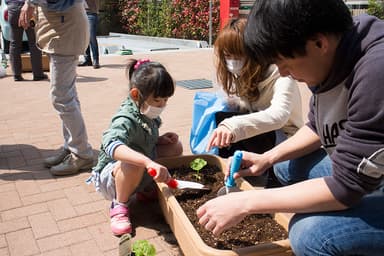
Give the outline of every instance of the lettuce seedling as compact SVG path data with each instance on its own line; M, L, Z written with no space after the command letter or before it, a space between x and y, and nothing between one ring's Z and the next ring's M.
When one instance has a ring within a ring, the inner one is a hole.
M146 240L137 240L133 243L132 250L133 251L135 256L155 256L156 254L156 250L154 246Z

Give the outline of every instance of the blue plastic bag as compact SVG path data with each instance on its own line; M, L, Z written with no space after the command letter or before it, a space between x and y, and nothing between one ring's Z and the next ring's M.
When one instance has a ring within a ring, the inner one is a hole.
M208 152L206 151L206 147L209 139L212 133L217 126L215 118L215 113L220 111L225 112L229 111L226 98L218 92L205 92L201 91L195 93L193 104L193 108L192 125L190 135L190 148L193 154L202 154L206 153L213 154L218 154L218 148L213 148Z

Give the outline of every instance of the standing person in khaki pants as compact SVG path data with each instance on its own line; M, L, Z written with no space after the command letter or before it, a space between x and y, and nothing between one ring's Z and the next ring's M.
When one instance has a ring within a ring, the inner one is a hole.
M82 0L60 0L56 1L36 0L27 0L21 11L19 22L21 26L27 27L32 13L36 7L38 12L36 28L37 45L41 50L49 55L50 59L51 85L51 96L53 105L59 114L62 121L64 144L57 155L45 159L44 163L50 170L53 175L68 175L77 173L81 170L90 169L93 165L93 153L91 145L88 142L88 138L85 125L81 111L75 83L77 74L76 70L78 62L78 56L83 53L89 42L89 30L87 18Z

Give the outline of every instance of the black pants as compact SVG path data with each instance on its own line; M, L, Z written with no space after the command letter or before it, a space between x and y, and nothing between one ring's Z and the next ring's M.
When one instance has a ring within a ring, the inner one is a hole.
M242 150L257 153L263 153L273 148L276 140L276 135L274 130L269 132L265 133L243 140L236 142L225 148L219 148L219 156L224 157L222 158L227 158L233 155L236 150ZM218 124L225 119L231 117L235 115L241 115L241 113L235 112L217 112L215 115L216 124Z
M27 36L28 40L33 77L41 77L45 74L43 72L42 55L41 51L37 48L36 43L36 37L34 28L29 27L25 30L21 27L20 28L18 24L20 13L23 3L9 3L8 8L9 22L11 27L10 54L10 59L13 75L18 76L22 74L22 62L21 58L22 44L23 32L25 31Z
M233 155L236 150L241 150L261 154L271 149L275 146L276 140L276 131L271 131L250 138L233 143L229 146L225 148L220 148L218 153L220 157L227 158ZM250 176L245 178L251 185L256 186L277 187L281 185L274 176L273 166L265 171L265 175L259 176ZM216 124L218 124L225 119L231 117L235 115L241 115L246 113L230 112L217 112L215 115Z

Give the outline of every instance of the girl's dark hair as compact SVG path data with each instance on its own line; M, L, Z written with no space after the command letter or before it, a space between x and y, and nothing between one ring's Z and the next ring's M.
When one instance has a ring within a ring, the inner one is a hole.
M350 11L343 0L256 0L248 17L248 22L244 34L244 40L247 52L254 58L265 63L273 63L276 58L280 55L286 57L293 58L295 55L302 56L306 54L306 43L309 39L313 39L317 33L341 35L351 28L353 24L352 17Z
M217 78L223 87L224 91L229 95L236 95L240 97L248 99L250 101L256 101L259 97L258 83L264 79L266 71L268 67L262 66L253 59L249 58L246 54L245 48L243 40L243 35L247 20L243 18L238 19L231 19L228 23L220 32L214 43L214 49L216 57L216 62L215 62L217 73ZM229 72L226 65L226 56L233 56L244 60L244 65L239 76L236 76Z
M163 98L171 97L174 93L175 89L174 81L168 72L163 65L157 62L132 59L129 59L127 65L126 70L126 74L129 81L129 89L136 88L139 90L139 107L141 107L145 100L151 95L156 98L160 97Z

